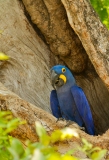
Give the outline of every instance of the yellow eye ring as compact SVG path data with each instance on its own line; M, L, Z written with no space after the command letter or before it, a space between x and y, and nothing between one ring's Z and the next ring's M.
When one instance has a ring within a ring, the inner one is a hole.
M66 70L65 68L62 68L62 69L63 74Z

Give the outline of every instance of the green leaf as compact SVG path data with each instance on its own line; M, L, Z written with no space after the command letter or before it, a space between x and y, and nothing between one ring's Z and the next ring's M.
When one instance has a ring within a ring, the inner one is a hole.
M102 150L98 152L94 152L91 156L90 158L93 160L100 160L105 156L107 151L106 150Z
M37 121L38 122L35 122L36 127L36 131L39 137L42 137L43 135L47 135L46 131L42 125Z
M15 118L17 119L13 119L9 121L7 125L7 129L5 131L6 133L10 133L11 132L18 127L19 123L20 123L19 119Z
M53 132L52 133L50 138L52 143L54 143L61 140L61 136L62 134L61 130L56 130Z
M14 160L18 160L21 156L22 158L22 156L24 153L24 149L21 142L17 139L13 139L11 143L10 147L8 147L9 152L11 153L14 159Z
M62 156L61 160L79 160L79 159L73 156L65 154L66 155Z
M0 159L3 160L12 160L12 158L8 151L4 149L0 149Z
M40 137L40 142L44 145L48 145L50 142L50 137L47 135L45 134Z
M51 153L47 159L48 160L61 160L61 155L58 153L52 153L52 155Z
M83 141L84 147L82 149L83 151L87 151L92 149L93 145L86 140L87 139L82 138L82 143Z

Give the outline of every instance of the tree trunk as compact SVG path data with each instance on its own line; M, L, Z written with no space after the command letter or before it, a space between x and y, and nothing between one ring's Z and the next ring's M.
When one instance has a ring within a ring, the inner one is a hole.
M1 34L0 35L1 41L0 46L0 50L10 56L9 61L0 61L0 83L0 96L1 110L11 110L15 117L20 117L28 122L26 126L21 126L18 130L13 133L13 135L19 138L24 142L25 139L30 139L34 141L38 140L35 134L34 123L37 120L41 122L45 127L49 134L55 129L61 128L65 125L62 123L55 124L56 119L50 114L49 99L50 92L52 89L49 76L49 70L51 66L60 63L67 65L72 71L78 83L83 89L89 101L92 111L97 134L104 133L109 127L109 115L108 108L109 104L108 79L108 54L106 54L108 50L108 31L103 26L95 13L92 9L88 1L85 0L76 2L76 0L63 1L58 0L54 1L50 0L24 0L20 1L16 0L4 0L6 1L1 0L0 7ZM78 130L81 136L91 141L94 145L98 145L105 148L108 147L109 140L108 135L108 130L103 136L93 137L88 135L83 132ZM67 144L67 142L65 149L74 145L73 140ZM60 148L64 153L63 145L60 143ZM96 23L92 21L96 21Z
M74 30L75 32L78 36L82 43L82 44L86 51L92 63L98 74L103 81L109 90L109 61L108 63L109 57L109 53L108 55L109 47L109 33L106 27L101 23L99 18L91 6L88 0L81 1L81 0L78 1L74 0L75 1L67 0L61 0L63 3L66 10L69 22L71 26Z
M0 46L0 50L10 56L10 60L5 62L1 62L0 67L0 81L9 89L14 92L27 101L30 102L47 111L50 112L49 101L49 95L51 88L49 77L50 54L50 52L48 48L43 42L37 35L32 27L29 23L27 19L24 14L23 7L19 1L14 0L13 3L9 0L4 1L2 0L0 3L1 14L0 15L1 24L2 24L0 29L2 32L1 36L0 34L1 41Z

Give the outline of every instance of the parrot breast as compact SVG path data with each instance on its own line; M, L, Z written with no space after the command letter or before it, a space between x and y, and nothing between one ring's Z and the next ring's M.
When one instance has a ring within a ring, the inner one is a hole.
M60 87L62 88L57 90L57 95L59 103L62 116L64 119L73 121L77 123L82 127L83 125L83 121L80 115L79 114L78 110L77 109L72 95L70 90L70 86L69 88L67 87Z

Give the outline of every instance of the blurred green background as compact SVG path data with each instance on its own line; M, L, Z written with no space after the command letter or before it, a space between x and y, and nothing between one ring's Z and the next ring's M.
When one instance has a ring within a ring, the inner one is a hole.
M98 14L100 18L103 23L104 25L105 23L105 25L109 30L109 0L90 0L91 3L93 7L96 11Z

